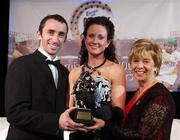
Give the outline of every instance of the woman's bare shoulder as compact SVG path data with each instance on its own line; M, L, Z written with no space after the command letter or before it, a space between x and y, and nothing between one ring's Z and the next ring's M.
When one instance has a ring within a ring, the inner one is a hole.
M123 72L124 71L124 67L120 64L110 61L109 62L109 69L112 73L116 72L115 73L119 72Z
M79 67L76 67L71 70L69 75L70 79L77 79L77 76L78 78L82 70L82 66L77 66Z

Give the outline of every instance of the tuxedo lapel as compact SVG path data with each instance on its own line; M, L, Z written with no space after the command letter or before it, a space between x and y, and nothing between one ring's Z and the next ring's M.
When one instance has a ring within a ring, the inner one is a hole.
M57 88L61 88L59 87L61 86L63 81L63 77L62 72L63 74L62 70L61 65L60 63L57 67L58 71L58 82L57 86L58 84Z
M37 66L39 66L39 68L42 72L43 73L47 75L48 77L49 80L50 78L53 82L55 87L56 87L54 81L53 76L51 70L46 62L46 58L48 58L42 54L42 53L37 50L32 54L36 56L34 57L37 64L38 62ZM58 73L59 75L59 72Z

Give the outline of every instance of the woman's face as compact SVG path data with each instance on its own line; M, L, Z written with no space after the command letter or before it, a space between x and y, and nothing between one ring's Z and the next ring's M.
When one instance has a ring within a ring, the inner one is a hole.
M143 54L137 57L133 57L133 58L130 65L131 65L131 69L134 76L137 80L139 82L149 82L147 81L154 80L155 78L155 71L156 69L155 64L150 53L151 52L144 52Z
M111 42L107 40L107 36L108 34L106 28L104 26L96 24L91 25L89 28L88 28L86 37L85 38L85 44L88 51L88 53L89 55L98 56L102 54L103 56L104 54L104 52L106 48L110 43Z

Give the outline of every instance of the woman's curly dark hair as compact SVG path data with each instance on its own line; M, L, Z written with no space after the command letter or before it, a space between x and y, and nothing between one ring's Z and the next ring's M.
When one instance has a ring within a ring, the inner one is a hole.
M104 54L105 58L112 61L116 63L118 63L118 61L116 57L115 51L115 47L113 43L114 33L115 32L114 25L107 17L101 16L97 16L99 17L91 17L86 20L84 28L84 32L82 34L84 38L82 40L81 45L81 49L79 53L80 55L80 65L85 64L83 63L87 63L88 59L88 52L85 45L85 41L84 39L87 35L87 31L90 26L94 24L101 25L105 27L107 31L108 34L107 39L108 40L112 40L108 47L105 50Z

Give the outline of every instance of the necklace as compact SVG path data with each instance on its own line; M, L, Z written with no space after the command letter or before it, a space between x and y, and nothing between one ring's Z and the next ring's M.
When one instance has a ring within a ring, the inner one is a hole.
M106 57L104 60L100 65L93 67L89 65L88 64L88 63L85 64L87 68L93 71L93 72L96 71L97 71L99 75L101 75L100 71L96 70L105 64L106 60Z

